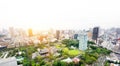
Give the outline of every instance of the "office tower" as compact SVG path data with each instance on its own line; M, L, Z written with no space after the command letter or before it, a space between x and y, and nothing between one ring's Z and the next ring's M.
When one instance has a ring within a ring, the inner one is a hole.
M60 38L60 31L58 30L56 30L56 39L59 40Z
M78 35L79 45L79 49L82 50L86 50L87 49L87 45L88 37L86 32L84 31L80 32Z
M33 35L33 33L32 29L29 29L28 31L29 37L32 37Z
M78 34L74 34L74 39L77 39L78 38Z
M92 39L96 41L97 44L97 40L99 33L99 27L94 27L93 30Z

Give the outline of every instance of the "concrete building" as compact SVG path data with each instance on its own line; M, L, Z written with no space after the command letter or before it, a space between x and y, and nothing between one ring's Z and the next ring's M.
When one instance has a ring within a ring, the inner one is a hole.
M117 38L120 38L120 28L117 28L116 30L117 36L116 34Z
M56 39L59 40L60 38L60 31L58 30L56 30Z
M92 40L92 31L88 31L87 33L89 41L90 40Z
M0 59L0 66L17 66L17 61L15 57L11 57L11 58L4 59Z
M79 45L79 49L82 50L86 50L87 49L87 45L88 37L86 32L84 31L80 32L78 35Z
M13 27L9 27L10 38L11 37L15 37L15 31Z

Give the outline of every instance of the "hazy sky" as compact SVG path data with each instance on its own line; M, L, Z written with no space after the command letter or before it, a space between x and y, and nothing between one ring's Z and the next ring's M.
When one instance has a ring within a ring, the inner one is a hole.
M103 28L115 27L119 27L120 25L120 0L0 0L0 28L2 27L6 28L5 27L13 26L15 27L30 28L39 29L58 28L62 29L62 28L66 29L67 28L74 29L79 29L77 28L82 29L80 28L85 29L95 26L100 26Z

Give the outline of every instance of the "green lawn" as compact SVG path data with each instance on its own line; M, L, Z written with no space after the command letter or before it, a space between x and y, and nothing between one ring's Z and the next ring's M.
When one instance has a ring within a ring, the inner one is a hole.
M80 54L84 54L84 52L79 50L69 50L68 54L71 56L76 56Z

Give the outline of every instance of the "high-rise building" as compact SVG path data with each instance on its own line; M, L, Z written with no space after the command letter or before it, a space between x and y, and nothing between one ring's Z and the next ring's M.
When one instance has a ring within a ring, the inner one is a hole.
M116 28L117 38L120 38L120 28L117 28L117 30Z
M89 41L90 40L92 40L92 31L88 31L87 33Z
M74 39L77 39L78 38L78 34L74 34Z
M59 40L60 38L60 31L58 30L56 30L56 39Z
M33 32L32 29L29 29L28 31L29 37L33 36Z
M87 48L88 37L86 32L84 31L80 32L78 35L79 45L79 49L82 50L86 50Z
M97 44L97 40L99 33L99 27L94 27L93 30L92 39L96 41Z
M10 38L11 37L15 37L15 31L13 27L9 27Z

